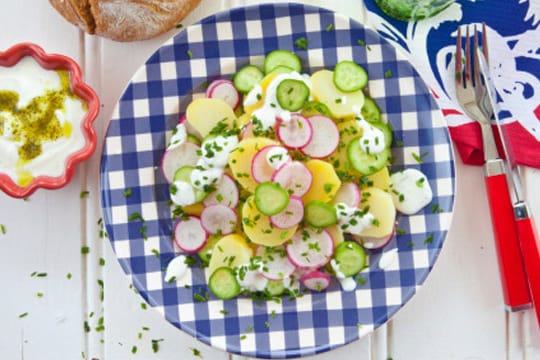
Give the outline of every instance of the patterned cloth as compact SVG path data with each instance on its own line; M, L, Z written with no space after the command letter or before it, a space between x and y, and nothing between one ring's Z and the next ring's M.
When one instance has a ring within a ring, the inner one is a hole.
M480 26L482 22L486 22L490 56L490 67L498 93L499 115L506 128L505 133L510 135L515 153L516 161L520 164L540 168L540 42L540 5L539 1L515 0L492 0L488 1L460 0L441 13L429 19L410 23L391 19L380 11L373 0L365 0L369 13L369 21L381 35L406 54L409 59L432 89L446 118L454 143L464 162L468 164L483 164L483 149L479 125L464 115L456 99L454 83L454 52L458 25L468 24Z
M412 297L429 273L440 251L449 226L453 205L455 180L453 154L449 135L440 111L421 78L404 57L376 33L345 17L322 9L296 4L281 4L238 8L209 17L187 28L162 46L135 75L119 101L108 129L101 166L101 194L104 222L116 255L141 295L172 324L208 344L233 353L268 358L298 357L326 351L357 339L385 322ZM335 280L327 291L307 294L297 299L284 298L281 302L252 300L246 297L225 301L210 296L204 271L197 267L188 272L189 288L164 281L166 266L178 253L174 247L171 234L174 224L168 202L170 188L160 170L160 162L171 132L189 102L202 91L202 84L219 77L229 77L247 63L261 63L265 54L277 48L294 50L302 60L305 72L312 72L323 67L332 69L338 61L349 58L368 66L370 92L394 128L394 136L401 144L393 148L394 170L412 166L426 174L434 193L433 202L413 216L398 216L398 233L386 247L370 253L370 267L361 273L362 280L355 291L343 292ZM297 49L294 42L304 36L308 41L308 50ZM389 264L382 269L379 260L389 250Z

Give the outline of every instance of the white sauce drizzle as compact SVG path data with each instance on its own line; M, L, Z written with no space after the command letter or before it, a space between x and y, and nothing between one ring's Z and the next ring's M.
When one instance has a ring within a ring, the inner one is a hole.
M391 186L391 193L396 209L405 214L410 215L415 213L431 202L433 195L432 190L426 176L419 170L413 168L409 168L402 171L392 174L390 178Z

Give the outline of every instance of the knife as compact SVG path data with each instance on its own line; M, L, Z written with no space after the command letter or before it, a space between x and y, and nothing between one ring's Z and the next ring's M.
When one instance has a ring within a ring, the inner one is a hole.
M510 169L509 173L514 195L514 201L513 206L515 222L528 281L531 298L536 311L537 320L540 327L540 245L538 235L533 218L522 190L521 174L514 155L512 144L505 126L502 126L499 116L499 111L496 99L496 92L487 62L486 58L482 52L478 50L479 63L480 69L484 82L487 87L487 96L486 107L491 106L491 112L493 113L499 132L507 165Z

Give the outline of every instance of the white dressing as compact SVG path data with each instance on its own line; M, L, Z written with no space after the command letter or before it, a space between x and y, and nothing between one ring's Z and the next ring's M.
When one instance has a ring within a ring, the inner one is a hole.
M176 281L179 286L188 285L190 284L185 280L188 280L186 275L189 268L186 263L186 255L179 255L172 259L169 263L167 267L165 276L164 281L169 282Z
M181 145L186 142L187 138L187 132L186 128L184 124L178 124L173 131L171 137L169 144L168 149L172 149L177 147Z
M414 214L431 202L433 195L432 190L426 176L419 170L413 168L409 168L402 171L397 172L391 175L390 179L391 185L391 193L395 207L401 212L408 215Z
M382 152L386 147L385 143L384 134L381 130L371 125L370 123L363 119L358 119L357 123L362 130L362 134L359 142L359 146L361 147L364 152L374 154Z
M195 190L191 184L187 182L183 181L174 181L171 187L170 193L170 197L173 203L179 206L186 206L195 203L196 197Z
M340 271L339 266L334 258L330 262L331 267L334 272L336 277L340 283L341 287L344 291L354 291L356 288L357 284L353 277L347 277Z
M380 258L378 264L379 268L384 270L386 269L390 269L397 260L398 258L398 249L394 248L383 253Z
M335 205L338 220L338 224L340 228L344 232L358 235L364 230L372 226L374 218L373 214L363 211L356 207L350 207L344 203L340 202Z
M268 151L266 155L266 160L269 166L270 165L272 168L277 169L283 164L287 162L291 159L288 153L287 149L277 146L273 146Z

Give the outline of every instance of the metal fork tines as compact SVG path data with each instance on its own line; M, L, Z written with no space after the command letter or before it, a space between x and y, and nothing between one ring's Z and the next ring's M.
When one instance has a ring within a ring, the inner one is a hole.
M463 109L468 116L479 123L481 127L485 160L498 158L495 142L492 131L490 120L493 114L490 107L485 105L489 100L486 87L482 82L478 54L480 48L487 60L488 58L488 50L486 38L486 31L485 24L483 24L482 33L482 48L479 44L479 33L475 24L472 39L469 32L469 26L466 27L466 35L464 41L462 38L461 27L458 27L455 58L455 79L457 98ZM465 41L465 55L462 54L462 42Z

